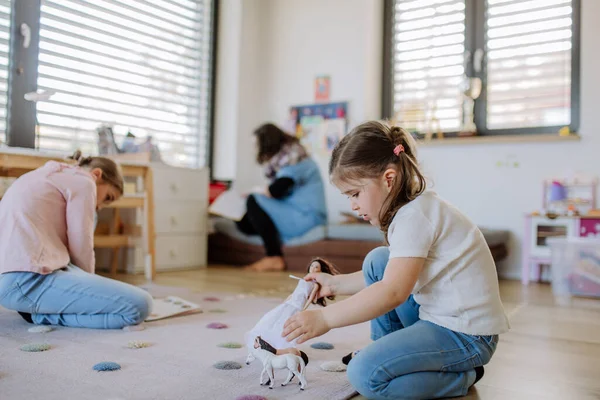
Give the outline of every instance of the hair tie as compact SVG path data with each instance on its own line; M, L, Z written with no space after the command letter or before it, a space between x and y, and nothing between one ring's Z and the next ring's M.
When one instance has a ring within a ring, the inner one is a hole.
M399 154L405 151L404 146L401 144L400 144L396 146L393 151L396 156L397 156L401 155Z

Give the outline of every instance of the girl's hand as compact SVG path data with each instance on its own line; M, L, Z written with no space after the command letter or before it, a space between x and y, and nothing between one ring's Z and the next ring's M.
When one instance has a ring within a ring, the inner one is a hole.
M309 281L316 282L320 285L318 291L314 300L322 298L336 295L337 289L334 276L326 273L320 273L311 273L307 274L304 278L305 281Z
M286 337L287 341L291 341L299 337L297 343L300 344L315 337L321 336L326 333L331 329L328 325L324 317L322 310L310 310L308 311L304 311L294 315L285 322L282 337Z

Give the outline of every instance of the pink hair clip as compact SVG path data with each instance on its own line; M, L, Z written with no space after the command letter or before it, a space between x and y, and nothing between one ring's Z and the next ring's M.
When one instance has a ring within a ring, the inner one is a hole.
M404 146L401 144L400 144L396 146L393 151L396 156L399 156L399 154L405 151Z

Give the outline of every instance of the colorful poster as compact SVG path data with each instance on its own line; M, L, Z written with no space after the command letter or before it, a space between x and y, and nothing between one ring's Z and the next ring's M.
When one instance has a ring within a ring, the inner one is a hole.
M346 120L348 109L348 102L338 102L336 103L329 103L293 106L292 105L286 124L286 130L295 132L295 133L298 138L302 138L304 135L301 124L302 117L321 116L324 120L333 119L342 119Z
M329 76L317 76L315 79L315 102L328 102L330 98L331 81Z
M286 131L292 132L296 135L312 154L330 154L337 142L345 135L347 126L347 118L348 102L339 102L337 103L329 103L295 106L291 107L286 126Z

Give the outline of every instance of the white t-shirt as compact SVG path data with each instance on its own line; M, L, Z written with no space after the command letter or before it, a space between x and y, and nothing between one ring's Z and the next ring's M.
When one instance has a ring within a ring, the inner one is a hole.
M476 225L454 207L440 198L433 191L426 191L399 210L392 220L388 232L390 259L402 257L417 257L426 259L424 267L413 290L414 300L421 305L418 317L454 331L474 335L488 335L504 333L509 330L509 323L501 302L495 264L488 246L483 235Z

